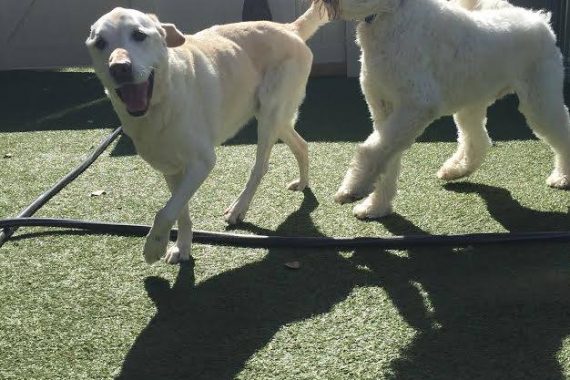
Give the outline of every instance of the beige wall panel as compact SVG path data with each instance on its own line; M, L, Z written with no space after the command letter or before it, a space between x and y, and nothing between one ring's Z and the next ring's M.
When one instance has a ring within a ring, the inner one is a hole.
M90 25L101 15L113 7L119 5L128 5L129 1L111 0L91 0L87 1L69 0L1 0L0 5L0 30L3 38L0 42L3 54L0 55L0 69L31 68L43 68L73 65L85 65L89 63L88 55L83 44L88 34Z

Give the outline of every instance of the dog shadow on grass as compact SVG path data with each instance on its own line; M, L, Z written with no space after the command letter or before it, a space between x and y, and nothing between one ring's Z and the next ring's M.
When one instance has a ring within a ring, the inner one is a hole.
M569 346L565 347L565 356L559 357L564 339L570 334L570 260L567 243L552 244L498 245L464 249L436 248L416 248L408 250L406 255L397 255L390 251L379 252L361 251L355 253L354 260L374 271L382 280L383 286L402 316L418 332L412 341L390 365L395 379L565 379L564 370L558 361L568 362ZM570 214L537 211L521 206L506 189L468 183L446 184L446 189L460 193L477 193L485 201L491 216L510 232L521 232L542 230L557 231L570 229ZM395 215L380 221L390 232L397 235L410 234L422 235L427 233L402 217Z
M284 325L330 311L332 307L346 298L355 286L355 282L367 276L362 269L358 269L335 251L324 251L307 255L307 251L291 249L270 249L263 260L218 275L196 285L192 265L181 265L178 276L172 288L165 279L154 277L146 278L145 284L149 297L156 303L157 313L135 341L124 361L119 379L234 379L251 356L266 345ZM292 214L274 232L248 224L240 225L240 229L262 234L294 234L301 233L313 236L323 236L312 222L311 214L319 205L311 190L306 190L300 208ZM302 258L303 267L297 271L287 269L283 264Z

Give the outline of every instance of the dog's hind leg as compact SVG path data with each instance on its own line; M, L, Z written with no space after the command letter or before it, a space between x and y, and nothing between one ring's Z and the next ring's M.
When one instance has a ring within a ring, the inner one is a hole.
M244 189L237 198L224 212L224 218L227 223L232 225L244 220L244 219L254 195L263 177L267 173L270 155L273 147L277 140L277 132L273 126L275 121L271 119L258 119L258 141L255 161L248 180Z
M243 220L262 178L268 170L268 164L271 151L278 138L282 138L291 149L299 162L300 176L298 183L294 182L289 186L300 190L305 187L308 181L308 156L306 143L294 130L298 109L305 95L305 88L311 66L312 55L308 49L303 54L293 59L282 62L282 64L267 71L258 89L259 108L256 114L258 122L258 142L256 160L245 188L235 201L225 211L224 218L228 224L234 224Z
M300 175L299 178L288 184L288 189L294 191L303 191L308 186L309 180L309 160L308 145L306 141L292 128L284 128L280 133L279 137L292 151L298 163Z
M534 73L526 86L518 86L517 91L520 102L520 110L524 115L529 125L537 136L543 140L551 147L555 154L555 163L553 172L546 181L549 186L557 188L570 188L570 117L563 99L563 77L561 64L557 61L543 63Z
M290 184L290 189L301 190L308 185L308 149L306 143L294 130L298 109L305 96L305 89L311 66L312 54L308 48L293 59L286 60L279 65L268 70L259 86L257 94L259 105L256 115L258 122L258 142L256 159L248 181L243 191L224 213L224 219L231 225L243 220L262 178L268 170L268 164L271 151L278 138L282 139L292 150L299 164L300 172L300 179Z
M486 129L486 105L481 105L463 109L454 115L454 120L458 129L458 147L454 155L447 160L439 170L437 175L440 179L448 181L458 179L469 175L479 168L492 144Z

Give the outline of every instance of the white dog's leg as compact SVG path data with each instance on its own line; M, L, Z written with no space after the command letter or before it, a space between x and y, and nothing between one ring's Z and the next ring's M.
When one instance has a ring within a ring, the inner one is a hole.
M548 62L543 64L529 80L526 86L522 86L516 90L520 100L520 110L526 118L529 125L538 137L545 141L555 153L555 163L553 172L546 181L549 186L557 188L570 188L570 117L567 108L564 104L562 87L563 83L560 64L554 61L550 67Z
M288 189L294 191L303 191L308 186L309 180L309 162L308 143L292 128L285 128L280 134L281 139L292 151L297 161L300 173L300 177L288 184Z
M285 142L293 151L299 163L301 177L298 184L294 183L290 186L300 189L305 187L308 180L308 156L306 143L294 130L294 126L298 109L305 95L305 87L310 69L311 55L306 55L297 59L285 61L280 65L266 72L265 76L258 90L259 109L256 114L258 122L258 142L256 160L249 179L243 191L224 213L224 219L231 225L243 220L262 178L268 170L268 165L271 149L279 137L283 138Z
M372 159L369 152L369 147L374 147L380 145L380 135L375 129L365 141L359 145L342 182L334 197L335 201L340 204L351 203L356 201L365 197L373 191L373 183L376 178L370 178L372 169L369 167L368 160Z
M232 225L244 220L244 219L254 195L263 177L267 173L270 155L277 138L274 123L267 120L260 119L258 122L258 142L255 162L250 174L249 178L244 189L238 197L224 212L224 218L227 223Z
M455 114L454 118L458 131L458 148L455 154L445 162L436 175L440 178L447 181L454 180L470 175L479 168L483 161L485 156L492 144L486 129L486 106L482 106L472 107L464 109Z
M209 174L214 166L215 162L215 155L213 150L203 154L186 168L176 189L163 209L158 212L155 218L152 228L147 236L143 252L146 261L150 264L160 259L165 253L169 240L170 231L176 221L182 214L190 199Z
M381 126L375 125L375 130L364 143L359 146L342 183L335 196L335 201L341 204L354 201L371 193L378 178L386 169L387 164L394 156L409 148L416 139L433 119L433 111L429 109L423 109L418 105L406 107L400 107L392 112Z
M402 154L399 153L395 155L387 166L384 174L377 181L373 192L361 203L353 208L353 214L360 219L374 219L389 215L393 212L392 202L397 192L397 182L399 177L401 166L401 160Z
M193 235L192 228L192 224L189 213L188 204L185 204L178 218L178 234L176 243L166 251L165 261L170 264L176 264L182 261L189 261ZM180 182L181 178L178 174L178 176L165 176L167 183L172 194L174 194Z
M380 135L376 131L381 130L386 120L393 110L393 105L382 98L382 96L376 83L368 78L362 70L360 78L361 88L365 97L373 123L374 131L360 147L371 146L379 143ZM374 187L371 181L368 187L357 188L354 183L357 176L357 165L353 164L366 158L358 158L360 148L357 148L356 154L352 161L349 169L339 189L334 197L335 201L341 204L354 202L365 197L373 191ZM380 178L376 185L382 180Z

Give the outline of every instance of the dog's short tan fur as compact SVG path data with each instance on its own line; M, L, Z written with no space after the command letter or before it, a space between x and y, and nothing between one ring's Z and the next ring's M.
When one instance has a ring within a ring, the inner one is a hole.
M278 139L283 140L292 150L299 164L300 178L289 185L292 190L302 190L308 185L308 157L307 144L294 130L298 107L304 98L306 85L312 62L312 53L304 42L325 22L313 7L291 25L264 21L239 23L213 27L193 35L184 36L171 24L161 24L156 17L130 9L117 8L100 18L94 25L86 42L97 74L102 82L127 135L131 137L140 156L164 175L173 195L158 213L144 246L144 256L149 263L157 260L165 254L171 228L178 219L179 233L177 243L166 254L166 260L171 263L189 259L192 237L192 226L188 211L188 201L206 178L215 164L215 147L234 135L252 116L258 119L258 146L256 160L245 189L225 212L226 222L233 223L243 219L262 177L267 169L271 148Z

